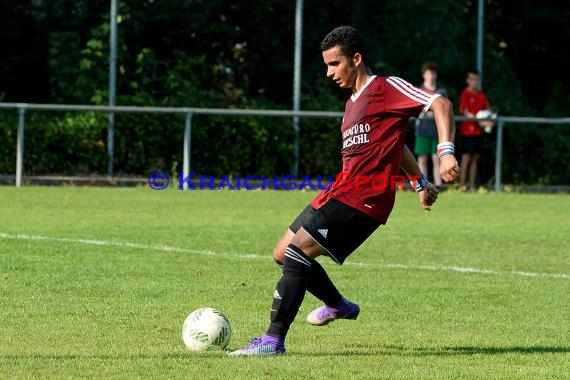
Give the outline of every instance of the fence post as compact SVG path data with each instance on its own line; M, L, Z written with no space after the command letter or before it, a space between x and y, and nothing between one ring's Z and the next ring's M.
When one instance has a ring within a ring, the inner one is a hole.
M183 176L185 177L189 175L191 171L191 145L192 123L192 116L193 116L192 112L187 112L185 115L185 124L184 137L183 160ZM184 182L184 190L188 187Z
M292 175L296 178L298 178L299 174L300 147L300 136L299 117L294 117L293 127L294 135L294 160L292 170Z
M116 104L116 75L117 57L117 32L118 22L119 0L111 0L110 9L110 33L109 70L109 88L108 103L110 107L114 107ZM108 167L107 172L110 177L114 174L114 147L115 125L115 111L111 110L108 116L109 126L107 135L108 145Z
M16 172L16 176L15 183L16 187L21 187L22 182L23 164L24 141L24 137L25 115L27 106L26 104L22 104L18 106L18 121L17 144L17 153Z
M295 23L295 40L294 63L294 67L293 90L294 94L293 103L293 111L300 111L301 101L301 72L302 58L303 14L303 0L296 0ZM300 144L299 139L300 126L299 128L300 116L294 116L293 119L294 141L294 161L292 169L292 175L297 179L299 175Z
M503 141L503 126L504 122L499 118L497 125L497 135L496 146L495 169L495 181L494 188L495 192L501 192L501 185L502 163Z

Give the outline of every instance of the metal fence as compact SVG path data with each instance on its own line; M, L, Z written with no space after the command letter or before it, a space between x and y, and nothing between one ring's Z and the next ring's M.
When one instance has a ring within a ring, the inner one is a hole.
M303 117L342 118L343 112L311 111L265 110L223 109L212 108L160 107L110 106L76 105L35 104L19 103L0 103L0 109L15 109L18 113L18 121L15 183L16 187L22 187L23 170L24 164L23 160L26 111L31 110L58 111L72 111L83 112L88 111L106 113L158 113L185 114L183 148L183 173L191 173L191 161L192 119L193 115L259 116L272 117ZM497 124L496 143L494 191L500 192L502 188L501 184L504 128L508 123L529 124L570 124L570 117L558 118L526 117L499 116L495 119ZM293 165L294 176L298 174L299 157L296 153ZM294 141L295 152L299 152L299 134L295 130ZM456 121L473 120L477 119L460 116L455 116ZM113 146L109 150L109 160L113 161Z

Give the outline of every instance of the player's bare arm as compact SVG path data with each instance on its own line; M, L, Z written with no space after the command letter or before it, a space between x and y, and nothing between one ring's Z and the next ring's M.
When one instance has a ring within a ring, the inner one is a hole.
M438 133L438 138L440 143L454 143L455 139L455 122L453 112L453 104L447 99L440 96L433 101L429 110L433 111ZM446 154L444 155L440 155L440 172L442 179L446 182L453 182L459 174L459 166L454 154Z

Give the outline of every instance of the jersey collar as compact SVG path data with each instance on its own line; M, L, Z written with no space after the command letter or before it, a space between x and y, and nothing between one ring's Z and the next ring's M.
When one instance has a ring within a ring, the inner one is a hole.
M376 75L372 75L360 90L356 93L351 95L351 99L354 103L357 100L362 93L368 86L377 76Z

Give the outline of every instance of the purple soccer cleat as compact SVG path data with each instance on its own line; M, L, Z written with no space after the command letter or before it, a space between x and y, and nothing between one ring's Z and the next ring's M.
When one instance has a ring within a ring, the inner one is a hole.
M307 322L312 325L319 326L325 325L337 319L349 319L353 320L357 318L360 312L359 306L343 298L340 305L336 308L325 305L314 310L307 316Z
M238 350L234 351L229 354L231 356L273 356L280 355L285 353L284 339L273 337L266 334L261 337L252 339L250 342L251 344L245 347Z

